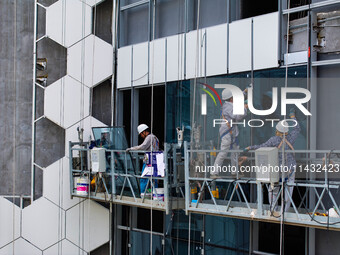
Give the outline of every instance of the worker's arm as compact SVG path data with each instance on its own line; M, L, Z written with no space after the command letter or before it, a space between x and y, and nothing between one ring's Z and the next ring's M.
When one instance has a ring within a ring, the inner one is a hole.
M144 140L142 144L140 145L129 148L128 150L137 150L144 151L148 149L149 148L150 148L151 139L151 135L148 135Z
M224 109L223 113L225 116L229 116L232 120L237 122L243 120L247 115L247 109L248 108L244 107L244 114L242 115L234 115L233 112L233 107L229 107L225 109Z
M287 140L292 144L295 143L296 140L301 131L301 128L298 122L295 117L293 118L291 118L295 120L297 124L291 131L287 136Z
M271 137L271 138L264 143L263 143L259 145L255 145L247 147L248 150L255 150L259 148L266 147L276 147L275 144L275 139L276 141L275 137Z

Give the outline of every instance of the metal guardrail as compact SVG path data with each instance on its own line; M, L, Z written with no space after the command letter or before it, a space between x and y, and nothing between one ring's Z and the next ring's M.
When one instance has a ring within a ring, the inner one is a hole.
M194 167L197 162L196 158L200 158L200 164L207 166L207 162L214 162L214 156L221 150L207 150L191 149L188 143L184 143L185 170L185 184L186 192L185 201L186 213L191 212L224 216L245 219L280 223L282 219L287 224L329 229L340 230L340 217L330 217L328 209L332 208L339 213L340 195L338 193L340 186L340 159L337 155L338 153L340 157L340 151L314 150L298 150L292 151L288 150L284 153L295 153L295 157L297 162L297 169L301 173L294 183L280 182L277 199L270 205L264 202L263 193L269 190L269 184L263 183L257 181L254 173L251 173L247 176L242 176L240 165L236 166L237 170L237 174L232 176L228 175L215 179L210 178L209 172L198 173L194 171ZM288 199L291 203L291 207L285 211L281 207L279 201L283 190ZM223 191L218 199L214 194L212 186L216 186L218 183ZM294 200L287 191L289 187L294 187L293 194L300 196ZM199 191L193 199L190 188L194 185ZM248 157L247 161L250 166L255 166L254 157ZM275 216L273 213L275 206L280 214ZM241 153L244 151L238 150L230 150L230 152ZM255 151L251 151L246 155L252 155ZM239 158L237 154L237 163ZM321 169L315 169L316 166ZM334 170L330 173L331 168Z
M288 151L284 153L295 153L297 164L303 172L293 183L280 183L277 199L273 201L271 206L265 202L263 194L269 190L269 184L258 182L253 172L243 177L238 164L236 176L224 176L227 178L211 179L208 172L201 174L195 174L193 167L198 157L201 165L213 164L216 154L221 150L213 150L191 149L188 143L184 143L184 152L176 145L166 144L164 152L165 172L165 177L141 177L141 160L145 151L137 151L130 154L133 161L128 161L128 154L121 150L105 150L110 159L108 171L102 174L103 179L109 180L104 192L98 192L97 189L93 190L86 196L77 194L74 185L74 176L84 174L93 176L89 167L89 153L88 144L83 144L80 148L78 143L70 143L70 180L71 196L88 198L100 201L161 210L167 213L173 209L184 209L189 212L217 215L254 220L280 223L282 219L287 224L340 230L340 217L329 217L328 210L332 207L339 213L340 196L338 192L340 187L340 172L336 171L332 174L328 171L318 172L305 169L313 164L330 166L330 163L340 165L340 158L331 155L340 155L340 151L314 150L302 150ZM153 188L155 180L162 181L164 186L164 201L149 199L139 195L138 187L140 179L147 179L149 187ZM282 212L279 200L280 195L290 187L294 187L295 199L287 193L288 199L291 203L291 207L287 211ZM219 199L214 196L212 186L217 184L221 187ZM199 191L195 200L191 196L191 187L194 183ZM247 161L250 166L254 165L253 152L249 152ZM183 174L179 167L184 164L184 182L179 179L178 175ZM116 162L123 159L125 167L118 169ZM272 208L277 206L280 216L274 216ZM128 165L134 163L136 172L131 172ZM78 167L73 167L73 158L78 158ZM241 153L241 150L229 151ZM181 162L177 162L179 157Z
M177 174L176 150L178 149L176 145L166 144L164 152L164 160L165 166L164 177L146 176L142 177L142 166L141 162L146 151L133 151L127 152L124 150L106 150L107 170L105 173L93 173L90 168L90 151L88 144L69 143L70 184L71 196L93 199L98 201L114 203L147 208L151 208L164 211L168 214L171 209L184 209L184 193L180 191L185 184L178 182ZM76 192L74 182L74 178L85 175L87 176L90 183L92 177L96 176L104 186L104 191L98 191L98 182L95 186L95 190L89 190L88 195L82 195ZM139 185L141 179L148 180L146 186L151 188L151 199L144 194L140 194ZM155 181L159 182L163 182L164 190L164 201L158 200L157 188L155 190ZM175 197L171 196L174 190L181 196ZM74 167L74 159L78 160L78 167ZM169 167L169 162L172 162L171 170ZM157 199L153 199L154 191Z

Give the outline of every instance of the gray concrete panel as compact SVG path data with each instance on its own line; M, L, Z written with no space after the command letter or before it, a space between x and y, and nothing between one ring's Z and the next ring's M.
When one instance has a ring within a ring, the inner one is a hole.
M65 156L65 130L61 127L56 124L45 118L40 120L36 124L36 144L35 148L36 154L36 158L35 162L42 167L46 167L61 158Z
M16 12L13 0L3 0L0 4L0 78L0 110L1 114L0 125L0 136L3 151L0 155L1 172L0 185L0 195L7 194L30 195L31 163L31 131L32 87L32 75L33 63L32 59L33 45L34 0L22 1L16 1Z
M105 81L93 88L92 101L92 116L104 123L104 124L109 125L111 124L111 81L110 79Z

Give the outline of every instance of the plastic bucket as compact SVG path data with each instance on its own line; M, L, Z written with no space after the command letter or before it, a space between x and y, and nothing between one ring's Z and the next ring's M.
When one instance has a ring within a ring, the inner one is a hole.
M153 190L153 199L155 200L164 201L164 188L157 188Z
M77 178L77 184L76 188L78 196L79 195L88 195L89 187L89 179L86 177L80 177L82 178Z

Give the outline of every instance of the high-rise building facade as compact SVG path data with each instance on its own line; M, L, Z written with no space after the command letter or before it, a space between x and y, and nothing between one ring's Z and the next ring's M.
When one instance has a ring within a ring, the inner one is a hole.
M339 96L340 0L271 0L265 1L227 0L6 0L0 3L2 24L0 28L2 49L1 78L1 130L3 145L0 193L0 254L337 254L340 227L339 218L339 140L337 133L340 116L336 106ZM293 155L296 162L295 180L282 182L261 181L254 168L259 159L254 150L242 150L249 146L262 144L275 134L276 123L283 119L293 122L285 137L292 133L297 122L300 130L291 149L285 145L277 159L284 162ZM249 108L245 117L234 122L233 137L237 153L227 155L223 164L226 168L234 167L236 174L227 170L214 179L210 173L217 156L226 148L221 148L222 138L218 128L225 123L222 92L226 85L235 87L233 105L237 105L237 90ZM163 152L164 173L143 174L146 167L154 166L143 161L144 153L125 150L143 142L136 129L142 123L148 125L149 131L159 138L159 151ZM104 171L94 170L94 157L89 149L93 147L104 147ZM270 198L270 190L275 186L278 191L277 199ZM142 189L143 180L150 191L149 197ZM102 143L102 138L108 138L109 146ZM233 164L233 154L238 162Z

